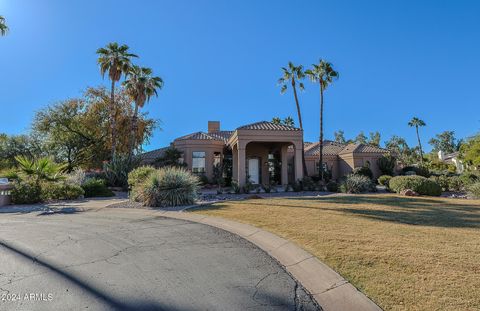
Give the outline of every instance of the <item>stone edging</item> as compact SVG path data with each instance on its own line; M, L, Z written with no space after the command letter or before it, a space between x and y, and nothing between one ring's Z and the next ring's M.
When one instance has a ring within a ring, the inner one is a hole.
M237 235L249 241L266 252L275 259L311 294L324 311L342 311L346 310L365 311L376 311L383 310L337 273L312 255L291 242L276 235L253 226L225 219L183 212L173 211L158 211L162 216L172 218L190 221L215 227Z

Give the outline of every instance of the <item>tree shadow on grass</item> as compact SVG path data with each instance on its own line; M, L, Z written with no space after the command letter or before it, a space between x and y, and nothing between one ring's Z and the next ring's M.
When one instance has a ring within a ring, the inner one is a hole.
M311 198L291 197L276 201L248 202L249 201L236 202L236 205L259 205L275 207L283 207L303 209L311 209L320 211L326 211L339 212L370 219L378 221L386 221L404 224L452 228L480 228L480 205L473 203L444 201L421 197L417 197L381 196L345 195L347 196L324 196L316 198ZM218 203L201 209L204 210L212 210L225 208L229 203ZM299 201L309 202L311 204L298 204ZM322 203L322 206L316 205L317 202Z

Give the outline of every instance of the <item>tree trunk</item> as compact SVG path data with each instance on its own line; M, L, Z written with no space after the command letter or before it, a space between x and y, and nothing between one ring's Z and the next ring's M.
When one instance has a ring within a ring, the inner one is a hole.
M70 147L66 147L68 148L67 157L67 164L68 162L67 168L67 172L70 173L73 171L73 162L71 157L72 149Z
M116 136L116 118L115 95L115 82L112 78L111 89L111 94L110 111L111 125L110 123L111 129L111 149L112 159L114 159L116 154L116 145L117 141Z
M291 82L294 94L295 101L297 110L297 113L299 121L299 126L302 131L303 131L303 125L301 115L300 107L298 99L296 90L295 81L293 78ZM302 163L304 176L307 176L307 170L306 166L305 157L304 147L303 136L302 139Z
M420 138L419 133L418 126L416 126L416 132L419 146L420 152L420 161L423 166L423 152Z
M132 119L131 136L130 141L130 145L129 152L130 150L129 157L131 158L133 157L134 149L136 145L136 137L138 129L138 105L135 101L135 106L134 113Z
M320 180L323 181L324 179L323 158L323 112L324 106L323 91L323 87L321 81L320 82L320 127L319 148L319 172Z

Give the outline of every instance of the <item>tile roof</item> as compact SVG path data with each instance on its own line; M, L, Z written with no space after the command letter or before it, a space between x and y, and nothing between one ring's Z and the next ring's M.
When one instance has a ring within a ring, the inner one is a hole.
M357 144L351 143L345 146L345 148L339 153L387 153L387 150L377 147L365 144Z
M175 140L214 140L214 138L206 133L202 132L196 132L194 133L188 134L184 136L178 138Z
M230 137L233 133L235 131L216 131L218 132L214 132L208 133L208 135L213 137L219 140L222 140L226 142Z
M294 127L281 124L275 124L271 122L267 121L260 121L262 122L258 122L250 124L245 125L237 128L237 130L268 130L287 131L300 131L300 129Z
M164 151L170 147L164 147L162 148L156 149L139 155L140 160L145 163L152 162L163 155Z
M337 155L343 150L346 145L332 141L325 140L323 145L322 154L325 155ZM307 145L307 142L305 142L305 156L318 156L320 151L320 147L318 142Z
M452 159L459 156L459 152L452 152L454 153L446 154L444 156L444 160L447 160Z
M175 140L211 140L222 141L226 142L233 132L234 131L219 131L210 133L201 132L197 132L180 137Z

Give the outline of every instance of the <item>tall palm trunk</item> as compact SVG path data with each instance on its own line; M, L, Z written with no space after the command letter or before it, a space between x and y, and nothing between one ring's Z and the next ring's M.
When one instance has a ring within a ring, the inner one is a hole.
M115 158L116 152L116 142L117 144L116 135L116 117L115 96L115 81L116 80L112 79L111 88L111 94L110 111L111 125L110 123L111 128L111 132L112 138L111 136L112 142L111 149L112 159Z
M420 152L420 161L423 166L423 152L420 138L419 134L419 130L417 125L416 127L416 132L419 146Z
M131 133L129 153L130 158L132 158L133 157L134 149L136 145L136 135L138 131L138 105L135 101L134 115L133 113L132 122Z
M295 81L293 78L291 82L294 94L299 122L300 129L303 131L303 125L301 115L300 107L296 90ZM307 169L305 159L304 147L303 136L302 139L302 161L303 173L305 177L307 174Z
M322 181L324 180L323 159L323 113L324 105L323 90L323 86L321 80L320 83L320 127L319 148L319 172L320 180Z

